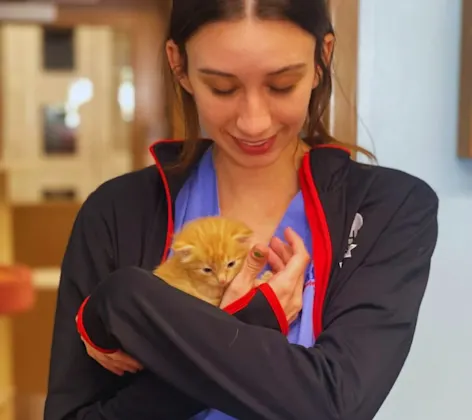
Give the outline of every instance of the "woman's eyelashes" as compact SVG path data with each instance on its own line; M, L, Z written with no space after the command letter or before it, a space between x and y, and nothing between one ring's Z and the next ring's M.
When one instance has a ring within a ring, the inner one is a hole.
M239 88L224 89L220 89L212 87L210 87L211 92L215 95L218 96L230 96L237 92ZM272 93L277 94L287 94L293 91L295 87L295 85L292 85L284 87L269 86L268 88Z

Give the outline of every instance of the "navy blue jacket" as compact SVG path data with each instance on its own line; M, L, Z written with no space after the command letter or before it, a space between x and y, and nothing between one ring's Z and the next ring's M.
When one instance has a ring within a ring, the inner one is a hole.
M344 150L334 147L316 147L304 158L300 171L300 181L313 240L316 278L316 294L313 315L316 345L309 349L287 343L285 335L287 324L280 305L270 288L256 289L224 312L172 288L149 273L167 255L173 231L173 205L178 192L192 169L180 175L167 171L166 166L177 159L181 149L181 142L160 142L152 147L156 165L107 181L90 195L78 213L63 262L56 312L45 420L186 419L210 406L239 419L290 420L371 420L390 391L409 353L437 239L438 196L423 181L400 171L357 163ZM119 377L105 370L86 354L74 320L79 312L79 325L94 346L110 351L119 347L142 362L146 368L143 372ZM201 140L200 157L211 143Z

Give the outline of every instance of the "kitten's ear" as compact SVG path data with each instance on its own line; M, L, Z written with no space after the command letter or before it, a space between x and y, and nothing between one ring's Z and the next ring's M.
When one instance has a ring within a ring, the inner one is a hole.
M232 239L242 244L247 244L249 243L252 236L253 232L248 230L249 231L239 232L233 235Z
M194 251L194 246L186 243L180 242L176 242L172 247L173 250L175 255L183 262L187 262L191 259L192 253L193 249Z

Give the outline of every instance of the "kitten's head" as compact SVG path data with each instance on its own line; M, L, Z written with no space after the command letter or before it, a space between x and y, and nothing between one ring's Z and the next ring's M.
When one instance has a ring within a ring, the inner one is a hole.
M175 256L189 273L192 279L205 281L216 286L226 287L234 278L238 274L249 251L250 239L253 233L244 223L219 216L196 219L185 224L180 232L175 235L172 247Z

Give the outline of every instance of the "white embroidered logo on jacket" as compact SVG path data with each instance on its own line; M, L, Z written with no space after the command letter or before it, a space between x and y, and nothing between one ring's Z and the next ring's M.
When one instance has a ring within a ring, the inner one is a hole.
M363 225L363 218L361 214L357 213L356 213L351 229L348 240L348 244L343 260L347 258L352 258L352 252L357 246L358 245L354 242L359 232ZM342 260L339 264L341 268L343 265L343 261Z

